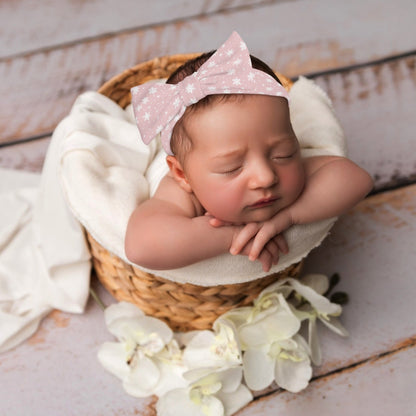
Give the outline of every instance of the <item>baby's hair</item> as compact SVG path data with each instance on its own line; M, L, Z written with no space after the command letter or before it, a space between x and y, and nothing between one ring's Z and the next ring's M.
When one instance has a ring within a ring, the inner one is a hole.
M238 94L217 94L213 95L208 95L196 103L186 108L185 112L180 120L176 124L172 132L171 145L172 152L176 156L183 166L184 162L185 156L192 148L192 139L186 131L185 123L184 122L189 115L197 110L208 106L216 102L241 99L243 97ZM197 57L186 62L172 73L166 82L169 84L177 84L187 77L191 75L199 69L215 52L215 50L202 54ZM262 71L274 78L280 84L282 84L274 72L266 63L255 57L250 54L252 68Z

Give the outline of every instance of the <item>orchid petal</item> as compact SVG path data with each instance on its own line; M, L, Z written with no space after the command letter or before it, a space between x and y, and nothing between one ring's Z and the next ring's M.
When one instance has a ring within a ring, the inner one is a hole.
M203 367L199 368L195 368L185 372L184 374L184 378L193 384L204 385L211 383L214 383L218 381L218 368L214 367Z
M261 390L269 386L273 382L274 376L274 360L268 355L266 351L259 349L251 349L246 351L243 357L243 366L245 382L251 390Z
M246 323L251 315L254 308L250 307L238 307L240 308L232 309L224 314L218 318L216 322L214 322L214 328L215 330L215 325L217 321L222 320L228 320L232 322L236 329L238 329L241 325Z
M144 316L144 313L136 306L127 302L123 301L121 302L115 303L109 306L105 309L104 314L105 322L107 326L111 324L114 320L121 318L140 318Z
M232 392L236 391L238 387L241 383L243 373L242 366L234 367L225 370L220 372L218 375L222 385L222 391L226 393Z
M213 366L215 361L215 357L210 346L214 344L215 340L215 335L210 331L202 331L195 335L188 344L183 354L183 358L184 362L189 368L202 367L208 367Z
M166 345L171 340L173 336L173 332L166 323L154 317L147 316L140 319L140 324L142 331L148 334L154 333L158 335Z
M287 278L283 279L280 279L274 283L270 285L264 289L262 291L258 297L258 299L260 299L264 296L270 293L278 291L284 293L285 287L287 288ZM291 291L294 289L290 289Z
M237 412L240 409L245 406L253 399L253 395L247 387L241 384L234 392L230 393L226 393L221 390L217 395L218 399L220 399L224 407L224 416L230 416Z
M98 359L102 366L108 371L112 374L122 380L127 376L130 370L128 365L126 361L126 351L123 345L119 343L113 342L106 342L99 347L98 355Z
M175 389L168 392L164 395L160 397L156 405L157 415L160 416L207 416L203 412L200 406L196 404L190 400L188 390L186 389Z
M224 416L224 407L221 401L216 397L211 395L209 396L205 396L203 397L201 409L205 416Z
M135 365L131 367L130 373L124 380L123 386L127 392L129 394L136 397L146 397L153 394L153 390L160 378L160 371L157 365L149 358L144 356L137 359Z
M306 358L301 361L294 361L290 359L283 358L279 358L276 360L275 371L275 379L277 384L281 387L293 393L296 393L306 388L312 375L312 368L309 359Z
M284 339L292 337L300 329L300 322L293 313L282 308L274 313L265 317L259 321L255 321L249 324L242 325L239 331L240 339L245 345L252 346L258 346L270 343L280 339Z
M316 312L309 306L311 305L301 305L303 306L299 309L295 308L296 307L291 307L292 313L302 322L311 319L312 317L316 317Z
M145 334L142 331L137 318L129 317L124 317L112 320L108 325L108 329L110 333L114 335L120 341L129 343L136 344L137 339L141 338L137 335L140 334L143 338Z
M320 347L318 334L316 322L316 317L311 317L309 321L308 328L308 332L309 344L311 351L311 359L314 364L318 366L322 363L321 349Z
M184 388L188 386L188 381L184 379L183 374L186 369L186 367L179 365L175 365L168 362L158 362L160 373L160 378L158 382L153 391L154 394L160 397L169 391L178 388Z
M322 296L317 293L311 288L302 284L296 280L289 277L288 279L295 290L309 302L320 314L331 315L340 315L342 310L341 306L330 302L326 297Z
M322 295L328 291L329 287L329 280L327 276L322 274L308 274L303 276L299 279L302 284L307 286L311 288L316 292L321 295Z
M330 316L326 319L319 317L320 321L331 330L341 336L345 337L350 336L348 332L336 317Z

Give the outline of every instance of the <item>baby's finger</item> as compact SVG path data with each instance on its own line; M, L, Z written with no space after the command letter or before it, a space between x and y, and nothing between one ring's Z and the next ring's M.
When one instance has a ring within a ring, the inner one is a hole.
M263 250L263 251L258 258L258 261L262 264L262 268L264 272L268 272L270 269L273 263L271 254L267 250Z
M279 259L279 254L280 252L279 248L274 240L272 238L266 245L264 249L265 250L266 250L270 253L272 260L272 264L277 264Z
M282 234L280 234L273 238L281 253L287 254L289 252L289 248L286 240Z
M214 227L219 227L224 226L229 224L223 221L214 217L209 220L209 224Z
M236 235L231 244L230 253L234 255L239 254L252 238L255 236L259 229L260 225L257 223L249 223ZM259 256L257 255L253 260L254 260Z
M249 255L249 259L256 259L260 254L267 243L274 238L275 234L273 226L266 223L257 233L254 238L252 246Z

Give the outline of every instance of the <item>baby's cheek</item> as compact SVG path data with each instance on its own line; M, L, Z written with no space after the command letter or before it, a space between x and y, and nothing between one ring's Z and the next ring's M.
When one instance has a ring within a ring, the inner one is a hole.
M294 202L298 198L302 191L304 187L305 181L305 176L303 168L298 166L296 166L286 172L285 173L285 188L288 199L289 204Z
M216 217L228 222L234 222L239 221L239 216L241 213L241 209L242 199L239 194L229 192L217 192L217 199L215 209L217 213Z

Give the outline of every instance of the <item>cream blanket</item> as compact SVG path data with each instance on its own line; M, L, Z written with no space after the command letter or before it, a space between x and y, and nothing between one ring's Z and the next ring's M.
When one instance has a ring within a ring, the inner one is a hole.
M41 176L19 172L0 171L0 201L2 212L0 222L0 351L12 347L35 331L41 318L52 309L78 313L83 311L88 294L90 267L90 256L85 240L81 223L100 244L124 260L124 234L129 216L136 205L149 197L166 171L164 155L156 143L146 146L140 140L131 109L124 110L107 98L95 92L87 92L78 97L70 113L55 130ZM335 117L329 97L309 79L301 78L292 86L290 108L293 127L301 142L302 152L305 156L319 154L345 155L345 147L343 133ZM259 264L250 262L243 256L224 255L179 269L153 272L158 275L172 280L210 286L215 284L244 282L264 275ZM308 225L292 227L286 234L291 251L270 272L275 272L301 259L325 238L335 219Z
M87 110L89 129L79 130L66 138L62 154L62 176L65 192L73 213L100 244L127 262L124 252L124 236L129 216L135 206L153 194L160 180L167 173L166 154L154 144L149 147L144 145L139 138L130 107L124 111L111 101L97 94L90 93L79 98L74 108L81 106ZM290 94L291 99L290 108L293 127L299 138L304 156L327 154L340 155L345 154L343 133L335 117L329 100L325 93L310 80L302 78L294 84ZM204 286L245 282L265 275L259 262L250 262L245 256L224 255L175 270L155 271L144 269L164 278L183 283L187 282ZM277 272L298 261L323 240L335 220L329 219L317 223L292 227L285 233L290 250L270 272Z

